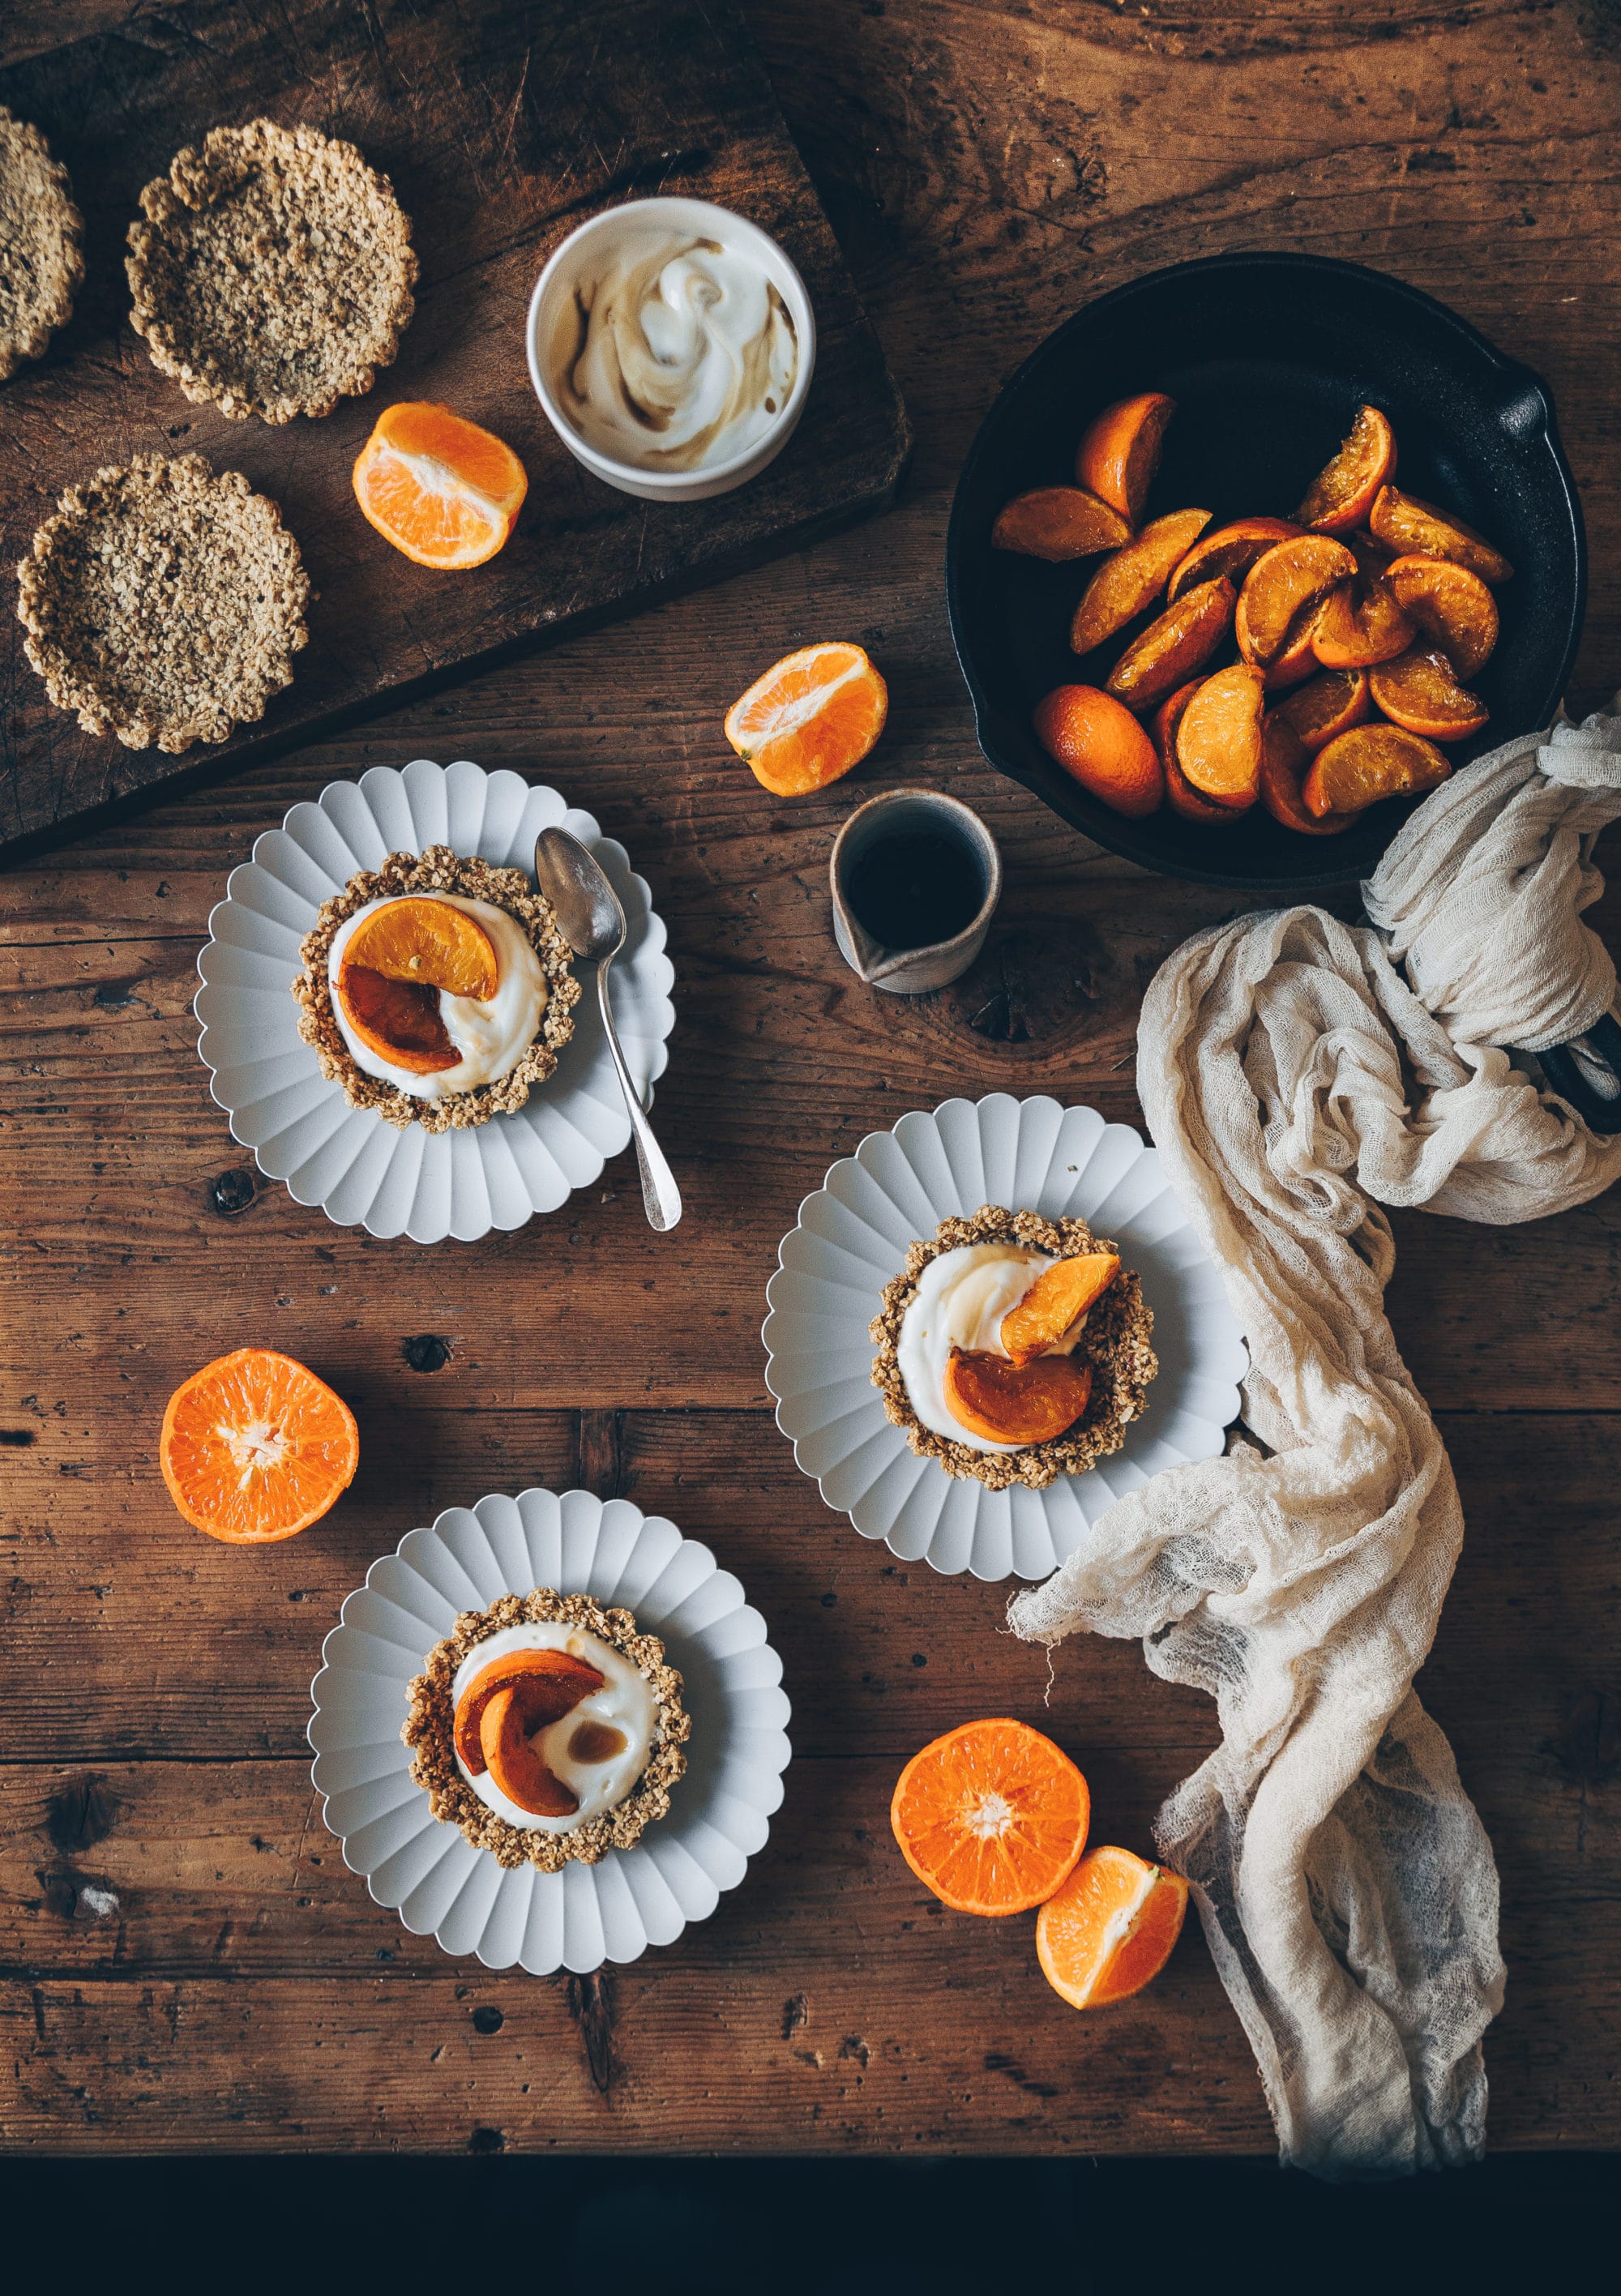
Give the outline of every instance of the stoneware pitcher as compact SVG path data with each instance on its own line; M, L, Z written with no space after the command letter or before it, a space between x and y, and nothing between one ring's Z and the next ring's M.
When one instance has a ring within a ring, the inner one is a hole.
M857 808L846 821L834 844L830 866L835 938L841 955L864 981L888 993L915 995L941 988L961 976L980 954L1003 888L999 849L987 825L970 808L950 796L923 789L899 789L878 795ZM946 939L905 947L889 948L875 939L849 906L849 884L856 865L879 840L908 836L946 839L972 859L983 890L978 907L965 925Z

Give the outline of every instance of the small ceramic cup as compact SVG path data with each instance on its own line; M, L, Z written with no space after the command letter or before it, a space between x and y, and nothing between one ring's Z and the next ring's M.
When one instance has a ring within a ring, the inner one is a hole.
M890 994L918 995L944 987L962 975L980 954L1001 894L1003 877L999 849L988 828L970 808L953 797L924 789L899 789L878 795L857 808L846 821L835 842L830 863L835 939L847 963L868 984ZM933 835L949 839L973 856L984 890L981 904L969 922L947 939L903 949L888 949L873 939L849 906L847 890L855 865L879 838L908 835Z
M798 422L814 373L816 354L815 322L810 299L799 273L780 244L760 227L725 208L690 198L661 195L606 209L578 226L555 250L540 274L529 304L526 332L528 368L541 406L569 452L586 469L621 492L651 502L694 501L730 492L763 471L782 449ZM553 386L561 322L573 301L575 285L626 232L650 226L665 228L675 236L711 238L752 257L775 287L792 319L798 347L796 370L787 398L772 427L746 451L726 462L679 472L646 468L607 455L588 444L568 419Z

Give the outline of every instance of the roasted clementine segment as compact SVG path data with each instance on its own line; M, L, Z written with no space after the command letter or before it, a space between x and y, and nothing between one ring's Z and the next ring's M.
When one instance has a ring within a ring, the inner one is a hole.
M1251 806L1258 796L1265 688L1263 672L1241 661L1217 671L1201 684L1181 717L1176 739L1177 761L1187 780L1202 794L1237 811Z
M1017 1365L997 1352L952 1349L943 1383L946 1407L962 1426L983 1439L1009 1445L1033 1445L1054 1439L1080 1419L1090 1398L1093 1382L1092 1366L1068 1357L1046 1355Z
M1164 796L1163 773L1152 742L1125 705L1096 687L1068 684L1052 690L1036 707L1033 720L1035 734L1050 756L1100 800L1127 817L1145 817L1157 810Z
M1171 572L1209 520L1209 512L1191 510L1167 515L1146 525L1136 537L1106 558L1092 577L1075 612L1069 641L1073 651L1083 655L1118 633L1150 604L1164 588Z
M1411 554L1394 560L1385 578L1406 616L1443 649L1460 678L1476 674L1490 657L1498 638L1499 619L1495 603L1482 578L1465 566L1450 562Z
M1182 715L1203 681L1195 676L1158 706L1150 722L1150 732L1163 767L1167 802L1180 816L1208 827L1234 824L1240 816L1232 808L1205 796L1188 781L1176 758L1175 742Z
M1018 1720L995 1718L962 1725L926 1746L905 1767L893 1794L890 1815L894 1835L910 1869L938 1899L956 1911L998 1916L1028 1911L1052 1895L1071 1874L1085 1844L1091 1801L1085 1779L1074 1763L1046 1736Z
M500 971L494 944L476 917L451 903L429 896L408 896L385 903L361 918L344 947L343 963L372 969L389 980L425 984L463 997L487 1002L495 995Z
M323 1517L354 1478L358 1458L358 1433L353 1414L333 1391L298 1361L274 1351L245 1347L209 1364L183 1382L168 1400L160 1432L160 1462L164 1480L180 1513L190 1524L226 1543L265 1543L293 1536Z
M1117 1254L1092 1252L1060 1259L1044 1269L1017 1304L1003 1316L997 1333L1002 1346L1015 1366L1027 1363L1062 1339L1077 1319L1086 1312L1118 1277L1121 1264Z
M1106 691L1140 710L1151 708L1202 667L1232 627L1236 597L1232 583L1223 576L1191 588L1175 605L1167 607L1122 654L1106 680Z
M1307 754L1313 754L1337 734L1367 719L1371 711L1368 673L1360 668L1322 671L1290 694L1288 701L1279 705L1275 714L1289 726Z
M415 1074L428 1074L456 1066L463 1057L445 1025L437 988L408 981L393 980L369 968L345 964L340 970L337 999L350 1029L367 1048L397 1068Z
M1415 632L1387 581L1378 576L1338 584L1320 606L1312 625L1312 645L1315 660L1326 668L1363 668L1391 659L1412 644Z
M1277 543L1297 537L1304 530L1294 522L1263 515L1236 521L1201 537L1176 567L1170 578L1167 598L1173 603L1195 584L1224 574L1237 584L1264 553Z
M1165 1966L1182 1929L1189 1897L1187 1881L1122 1849L1103 1845L1081 1858L1062 1887L1041 1906L1036 1924L1037 1956L1044 1975L1066 2001L1077 2009L1105 2005L1139 1992Z
M870 753L887 722L888 692L885 681L859 644L831 641L798 650L775 663L735 701L724 722L726 738L765 788L780 796L815 792L849 771Z
M1462 565L1491 586L1510 579L1513 567L1486 539L1460 518L1388 484L1381 489L1370 512L1369 523L1374 537L1388 547L1390 555L1420 554L1443 559Z
M1265 668L1273 664L1300 635L1297 618L1319 603L1336 585L1356 575L1356 561L1347 547L1327 535L1309 533L1273 545L1257 560L1244 580L1234 630L1243 658Z
M1263 806L1281 824L1301 834L1318 836L1338 834L1352 824L1354 814L1331 812L1320 819L1306 808L1302 795L1302 783L1311 758L1281 709L1270 712L1263 725L1260 797Z
M1304 606L1289 627L1281 649L1265 669L1265 685L1268 693L1291 689L1321 668L1313 646L1314 625L1321 608L1319 602ZM1241 594L1237 612L1242 613ZM1239 617L1235 613L1235 637Z
M357 502L368 521L405 556L424 566L447 570L468 570L489 560L505 545L527 494L528 477L517 455L496 436L433 402L407 402L384 409L353 468L352 485Z
M523 1708L520 1684L510 1683L495 1690L483 1707L479 1725L480 1747L492 1783L512 1802L530 1814L553 1817L569 1816L578 1807L577 1795L552 1771L531 1740Z
M561 1718L584 1698L602 1688L602 1672L562 1650L518 1648L495 1659L472 1677L456 1705L454 1720L454 1751L471 1775L480 1775L487 1766L480 1741L481 1718L489 1700L500 1688L515 1688L525 1726L531 1734Z
M1321 820L1334 812L1355 812L1390 796L1416 793L1435 787L1451 775L1450 762L1433 742L1390 724L1369 723L1339 735L1315 755L1302 782L1302 794L1306 808Z
M1395 436L1388 418L1377 408L1365 404L1359 409L1351 430L1336 455L1314 481L1296 514L1301 524L1322 532L1336 534L1361 526L1382 487L1394 474L1397 453Z
M1058 563L1117 548L1130 539L1131 528L1120 512L1082 488L1052 487L1030 490L1012 499L999 514L992 529L992 547Z
M1445 656L1436 650L1416 649L1370 672L1371 700L1395 725L1438 742L1465 739L1484 728L1490 716L1483 701L1459 684Z
M1147 392L1113 403L1094 418L1084 433L1076 456L1077 481L1126 519L1134 529L1141 523L1142 510L1159 462L1165 431L1175 411L1175 400L1162 394Z

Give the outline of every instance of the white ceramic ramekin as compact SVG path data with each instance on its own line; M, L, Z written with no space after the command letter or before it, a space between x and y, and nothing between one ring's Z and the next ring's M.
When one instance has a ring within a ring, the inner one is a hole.
M556 249L540 274L528 307L525 345L531 378L544 411L569 451L586 469L619 491L652 502L694 501L729 492L757 475L780 454L798 422L814 373L816 350L815 316L802 277L783 250L769 234L738 214L711 203L684 197L661 195L607 209L577 227ZM663 225L674 233L712 237L754 256L776 288L792 317L798 353L794 381L773 428L745 452L725 463L676 472L645 468L603 455L586 443L563 412L547 372L542 347L551 340L559 298L571 297L576 279L591 266L591 258L626 229Z

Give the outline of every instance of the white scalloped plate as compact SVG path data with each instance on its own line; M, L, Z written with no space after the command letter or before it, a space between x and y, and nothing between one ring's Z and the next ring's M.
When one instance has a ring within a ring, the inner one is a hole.
M708 1548L628 1502L536 1488L443 1512L430 1528L413 1529L345 1601L312 1687L313 1779L348 1866L365 1877L371 1895L415 1934L433 1933L446 1951L541 1975L631 1961L710 1915L767 1840L769 1817L782 1804L790 1710L763 1620ZM632 1609L641 1627L663 1637L692 1720L687 1767L666 1818L650 1826L638 1847L553 1874L503 1867L430 1813L427 1793L413 1781L402 1737L408 1685L462 1609L486 1609L504 1592L525 1593L540 1584Z
M1019 1101L1002 1094L904 1115L891 1131L870 1134L804 1202L767 1289L767 1383L799 1466L866 1538L884 1540L897 1556L987 1579L1045 1578L1073 1552L1084 1526L1162 1468L1218 1456L1239 1408L1248 1356L1216 1271L1182 1213L1152 1149L1134 1128L1043 1096ZM867 1332L884 1285L901 1270L911 1242L931 1236L943 1217L970 1215L986 1202L1080 1218L1119 1242L1126 1261L1141 1274L1160 1366L1143 1419L1129 1429L1124 1447L1082 1476L1062 1477L1045 1489L995 1492L913 1455L869 1380L874 1349Z
M626 849L553 788L463 760L446 767L420 758L403 769L373 767L356 782L335 782L256 840L250 861L233 871L199 961L200 1055L211 1071L213 1098L229 1111L232 1134L300 1204L319 1205L333 1222L429 1244L450 1236L468 1242L555 1210L630 1144L630 1128L594 995L579 999L573 1034L553 1074L520 1111L474 1128L430 1135L349 1106L340 1086L322 1078L314 1050L299 1039L291 984L300 969L299 944L323 903L361 869L377 867L389 852L447 843L459 854L531 873L538 830L561 823L595 852L626 908L629 938L609 978L614 1013L627 1063L646 1100L667 1062L674 975L646 882L631 871Z

